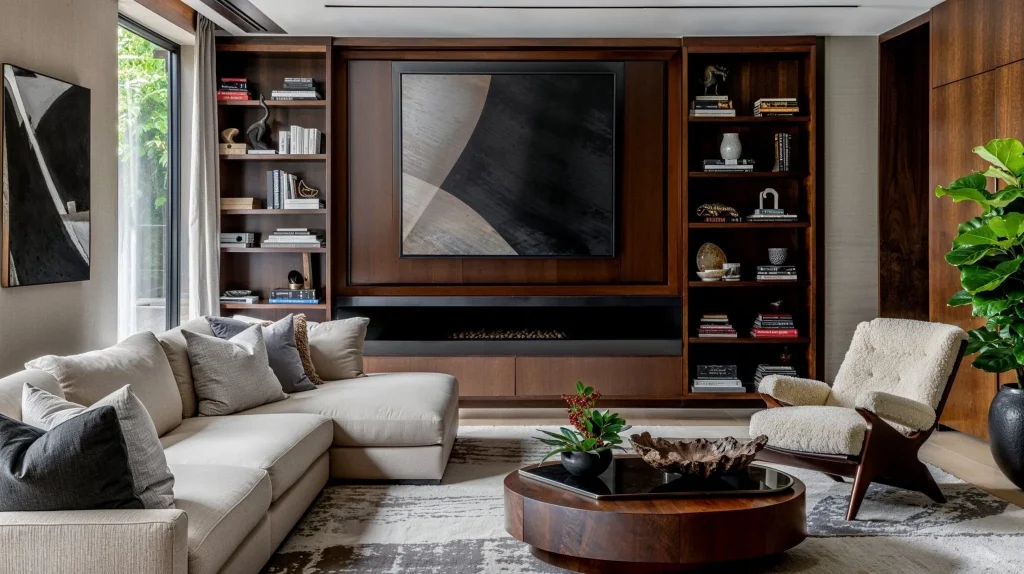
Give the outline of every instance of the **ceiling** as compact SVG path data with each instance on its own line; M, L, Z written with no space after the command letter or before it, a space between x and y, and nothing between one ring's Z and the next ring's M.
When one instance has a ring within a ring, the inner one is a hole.
M222 3L252 4L289 34L308 36L371 37L669 37L747 35L878 35L927 11L940 0L507 0L216 0ZM237 27L225 24L202 0L185 1L232 32L242 33Z

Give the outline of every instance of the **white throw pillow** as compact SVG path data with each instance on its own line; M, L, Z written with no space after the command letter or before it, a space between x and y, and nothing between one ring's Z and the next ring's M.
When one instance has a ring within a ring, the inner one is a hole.
M177 427L182 422L182 402L168 359L155 335L150 332L143 332L132 336L109 348L76 355L61 357L52 355L41 357L25 364L25 368L46 371L59 382L67 400L88 407L126 385L131 385L134 393L146 408L161 436Z
M349 379L364 376L363 363L363 350L369 319L361 317L318 323L308 323L308 337L311 356L317 374L325 381Z
M26 383L23 387L22 400L22 418L23 422L47 431L87 411L106 406L114 407L125 443L134 492L146 509L161 509L174 508L174 478L169 468L154 424L144 405L133 393L130 386L125 386L87 407L71 402Z
M267 351L260 325L253 325L229 340L183 331L187 343L196 394L199 400L198 411L200 416L226 415L287 398L269 365Z
M158 334L157 337L167 357L177 385L182 404L182 418L196 417L197 413L197 402L185 338L182 334L182 330L213 336L214 334L206 320L202 318L196 318L189 321L174 329Z

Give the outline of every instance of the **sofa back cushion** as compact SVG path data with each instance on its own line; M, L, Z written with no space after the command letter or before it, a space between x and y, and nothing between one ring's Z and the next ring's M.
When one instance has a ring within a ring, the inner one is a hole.
M186 340L182 334L182 329L195 333L214 337L213 331L205 318L200 317L189 321L176 328L157 335L161 346L168 359L182 403L182 418L189 418L197 416L198 412L197 407L198 401L196 396L191 364L188 356Z
M87 407L126 385L131 385L132 390L148 411L159 434L163 435L178 426L183 418L181 400L169 362L155 335L150 332L143 332L132 336L109 348L65 357L51 355L38 358L26 364L26 368L45 371L57 380L67 400Z
M27 383L60 397L64 396L57 381L50 374L43 371L30 369L21 371L0 379L0 414L17 420L22 420L22 412L21 407L23 387Z

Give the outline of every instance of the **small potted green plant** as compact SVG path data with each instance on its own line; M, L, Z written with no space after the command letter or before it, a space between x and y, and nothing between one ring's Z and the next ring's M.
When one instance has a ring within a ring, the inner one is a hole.
M561 395L568 405L567 410L572 428L561 427L559 433L537 429L547 437L537 437L541 442L554 448L544 457L545 461L556 454L560 454L562 465L573 475L583 477L592 477L600 475L609 467L613 457L612 449L626 450L620 446L623 441L619 434L631 428L617 413L597 410L593 407L602 394L592 387L586 386L581 382L576 382L576 395Z

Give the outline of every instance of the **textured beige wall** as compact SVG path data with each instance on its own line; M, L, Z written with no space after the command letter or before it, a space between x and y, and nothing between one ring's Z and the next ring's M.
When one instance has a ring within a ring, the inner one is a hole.
M112 344L116 337L117 150L116 118L117 114L116 45L117 5L115 0L0 0L0 62L13 64L87 87L91 90L92 161L91 178L92 231L91 246L91 280L85 282L0 289L0 376L20 369L26 360L47 353L76 353Z
M828 37L826 41L825 86L825 202L826 209L825 238L826 247L825 362L827 380L831 382L839 368L857 323L877 317L878 283L877 256L878 228L877 224L878 82L878 39L874 37Z

